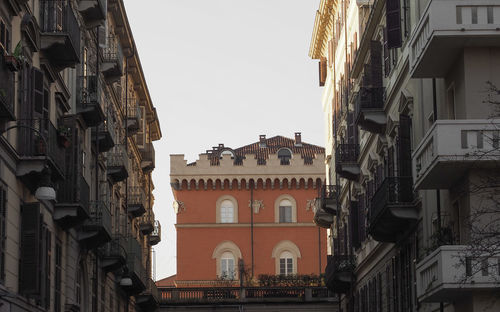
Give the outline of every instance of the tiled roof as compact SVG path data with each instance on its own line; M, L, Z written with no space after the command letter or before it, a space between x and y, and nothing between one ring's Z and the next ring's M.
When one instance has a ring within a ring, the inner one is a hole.
M312 164L312 160L314 159L316 154L325 154L325 149L319 146L302 142L300 145L296 145L294 139L281 136L275 136L271 138L265 139L265 146L258 142L247 145L234 149L232 149L221 144L211 150L207 151L208 156L211 161L211 165L219 165L220 154L224 151L231 151L234 153L235 165L242 165L242 160L248 157L252 157L258 160L258 164L265 165L266 161L269 157L269 154L275 154L282 148L289 148L293 154L300 154L305 164Z
M167 277L163 279L156 281L157 288L158 287L175 287L175 283L176 275L172 275L172 276Z

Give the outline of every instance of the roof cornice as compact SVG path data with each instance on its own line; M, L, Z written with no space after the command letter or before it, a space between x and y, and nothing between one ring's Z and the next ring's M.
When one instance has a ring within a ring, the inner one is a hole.
M328 29L332 29L334 13L337 5L337 0L321 0L319 9L316 12L316 14L312 36L309 53L309 56L313 59L317 59L321 58L323 48L326 44L328 33Z

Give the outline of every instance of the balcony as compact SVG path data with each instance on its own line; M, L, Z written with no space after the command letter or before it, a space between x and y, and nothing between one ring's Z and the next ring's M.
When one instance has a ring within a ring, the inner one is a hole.
M338 186L334 185L323 185L321 192L320 197L316 198L315 205L318 208L314 208L318 211L322 211L331 215L336 215L337 211L337 202Z
M128 174L129 168L129 160L126 152L123 145L115 146L114 149L106 154L107 174L109 178L113 184L120 182L126 179L130 175Z
M155 220L154 223L154 228L152 232L149 236L149 244L153 246L157 244L161 241L161 225L159 221L160 220Z
M53 217L56 222L64 229L71 228L81 224L89 218L90 213L89 209L90 191L89 185L81 174L77 173L77 167L73 167L73 169L69 170L65 180L60 182L57 192L57 203L55 206Z
M14 73L9 70L5 62L4 56L0 52L0 120L7 121L11 121L15 120L14 103Z
M107 272L114 271L122 267L126 264L127 256L127 241L125 237L119 235L115 235L112 240L102 247L100 251L101 257L101 265L103 269Z
M117 144L116 130L115 117L111 108L108 108L108 112L105 121L97 127L97 139L99 146L99 151L100 153L109 151L112 148ZM96 129L92 127L92 136L93 144L95 144L96 136Z
M417 287L417 297L420 302L452 302L478 291L489 291L498 292L500 285L498 282L498 258L491 255L471 257L468 249L471 246L454 245L440 246L428 256L418 263L416 267Z
M159 306L159 293L157 287L155 283L151 278L147 278L146 283L146 289L140 294L136 296L136 304L140 307L142 311L155 311Z
M84 222L78 234L78 240L88 249L93 249L103 245L111 240L111 214L106 203L103 201L94 201L90 203L90 219Z
M373 88L361 87L359 91L354 97L355 117L356 125L362 129L374 133L382 133L384 132L387 119L383 108L384 104L384 88Z
M356 264L354 256L348 255L332 255L328 257L327 265L325 271L326 278L325 276L326 285L329 289L335 293L344 294L348 293L350 289L352 284L355 280L355 276L354 271Z
M97 26L106 20L107 8L107 0L80 0L79 2L78 9L83 17L88 28Z
M418 210L414 201L413 194L413 186L412 177L387 177L381 184L376 191L371 200L371 205L369 208L369 234L376 240L382 242L397 242L399 238L412 228L418 219Z
M498 129L500 119L482 120L439 120L434 123L420 143L413 154L415 185L415 189L448 189L457 183L470 168L495 168L500 155Z
M128 133L129 135L133 135L137 133L140 129L141 125L141 110L138 101L134 98L128 98L127 119L127 125Z
M359 144L338 144L336 151L336 155L335 162L336 160L336 165L335 169L337 174L341 177L353 181L357 181L359 177L360 171L360 167L358 163L359 151Z
M20 157L20 162L18 163L16 175L21 178L23 182L31 191L37 187L36 183L40 180L40 175L47 162L52 172L52 180L56 181L64 179L65 171L65 150L58 142L58 134L56 129L49 119L37 118L39 119L23 119L17 121L18 127L18 140L16 149L17 153Z
M147 278L145 270L142 264L142 253L140 245L134 237L128 237L127 256L126 273L132 281L132 285L122 286L125 292L130 295L135 295L139 294L146 289Z
M445 77L459 56L466 47L499 47L500 43L498 39L500 24L500 13L497 2L489 0L430 0L410 41L410 70L412 78L430 78Z
M51 64L57 72L68 67L73 67L80 62L80 28L70 5L64 0L42 0L40 3L40 28L41 34L40 39L40 45L41 49L44 53L45 57L49 59Z
M150 210L149 212L143 215L140 220L139 224L140 230L143 235L148 235L152 233L154 231L155 219L154 213Z
M109 36L107 42L107 46L102 50L102 54L103 62L101 65L101 71L107 82L111 83L119 80L123 74L123 52L119 40L113 36Z
M153 144L154 143L146 143L143 149L140 149L142 159L141 162L141 166L144 173L148 173L154 170L155 166L155 150Z
M103 96L101 83L99 77L94 75L90 75L88 76L80 76L77 80L77 114L80 114L88 127L96 126L102 123L105 119L105 115L103 106L104 102L102 96Z
M128 203L127 212L133 217L139 217L143 215L146 211L146 207L148 207L146 197L143 188L138 186L129 187L128 194Z
M314 215L313 220L316 225L323 228L330 228L333 223L333 218L334 214L331 213L331 209L330 212L329 212L324 209L324 205L321 203L325 202L320 199L322 198L317 198L315 204L313 208Z

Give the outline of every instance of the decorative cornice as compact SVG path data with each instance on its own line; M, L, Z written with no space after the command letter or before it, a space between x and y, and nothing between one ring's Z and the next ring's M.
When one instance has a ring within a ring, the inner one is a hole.
M321 0L319 9L316 11L316 15L314 25L311 42L310 46L309 55L312 59L319 59L322 55L323 47L326 46L326 41L328 34L328 30L332 28L334 16L334 9L337 4L337 0Z

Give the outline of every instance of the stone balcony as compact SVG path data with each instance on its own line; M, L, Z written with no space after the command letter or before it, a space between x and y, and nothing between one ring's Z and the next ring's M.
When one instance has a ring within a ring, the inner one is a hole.
M500 46L498 38L500 34L500 6L497 0L430 0L410 41L410 70L412 78L421 78L444 77L465 47L481 46L485 47Z
M492 167L500 155L499 144L499 119L484 119L480 120L439 120L434 123L413 153L415 189L447 189L454 185L459 178L470 168L485 168Z
M468 246L456 245L447 245L438 248L417 264L417 297L420 302L452 302L475 291L484 290L498 291L500 285L498 278L498 257L481 257L481 260L469 256Z

